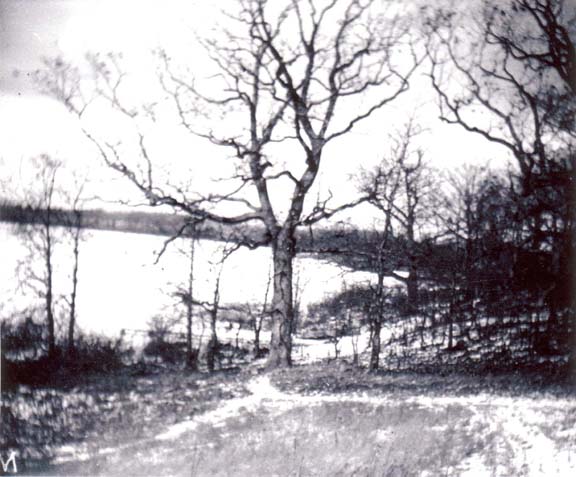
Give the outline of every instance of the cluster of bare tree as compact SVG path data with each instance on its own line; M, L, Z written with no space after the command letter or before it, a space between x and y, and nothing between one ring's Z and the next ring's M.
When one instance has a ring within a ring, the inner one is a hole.
M471 19L469 13L445 9L424 10L423 26L431 84L437 95L441 119L504 147L517 162L506 171L468 165L443 175L427 166L423 152L414 142L419 130L412 120L400 134L391 137L391 147L380 166L361 175L361 189L382 215L381 228L372 232L362 248L352 245L329 246L324 250L337 255L342 262L373 271L379 276L365 310L371 332L371 368L378 368L381 326L395 316L420 314L419 329L423 338L427 317L434 325L434 308L444 308L448 350L456 347L454 332L457 322L473 328L478 316L514 317L513 329L530 326L530 333L509 334L507 346L514 348L514 339L525 335L533 351L567 353L574 349L575 337L573 262L574 241L575 91L574 9L560 1L512 0L504 4L486 1L476 4L478 19ZM406 284L405 298L400 298L382 285L388 275Z
M126 177L153 206L168 206L187 214L194 223L205 221L240 226L254 223L263 227L262 238L237 236L238 243L250 247L271 246L273 261L272 298L269 309L272 333L269 366L290 366L294 315L293 270L298 228L311 225L367 201L381 212L384 223L374 250L360 250L378 274L371 324L374 336L378 335L387 301L382 279L391 275L406 283L408 312L418 311L420 283L427 246L444 238L451 253L462 249L462 265L455 275L463 275L466 299L474 304L483 274L499 273L497 248L508 247L512 252L511 268L520 267L523 257L543 257L550 279L536 284L540 299L548 303L551 323L565 305L561 296L572 276L569 265L574 244L573 198L576 91L574 84L574 12L560 0L510 0L504 3L487 0L473 5L481 12L471 20L470 13L436 7L415 10L400 4L358 0L296 1L239 0L229 12L218 37L200 39L217 72L207 85L192 65L184 65L165 51L158 52L158 80L163 101L134 105L127 94L129 78L118 55L90 56L90 81L84 79L81 69L59 60L47 61L47 69L38 76L43 87L83 120L93 105L108 107L133 126L130 131L115 141L85 127L85 132L106 164ZM507 176L494 176L476 168L449 177L449 192L439 197L435 172L426 165L423 151L413 145L419 129L415 121L390 142L390 153L376 170L366 173L358 198L336 206L319 197L313 205L305 203L323 162L327 146L403 94L418 67L430 78L431 90L436 92L441 119L504 147L517 162ZM170 111L186 131L228 151L231 175L209 194L158 181L156 164L158 153L145 133ZM202 304L214 314L218 313L218 292L212 304ZM275 187L290 189L286 196L276 201ZM375 347L372 367L377 367L379 350ZM282 146L290 153L288 159L278 152ZM396 273L399 268L407 269L407 275Z
M75 177L72 182L62 180L62 163L46 155L42 155L33 159L30 164L31 171L30 184L20 183L19 190L13 190L10 184L3 184L3 188L13 197L17 197L22 205L35 211L37 222L33 224L22 223L16 226L25 253L18 264L18 285L26 295L32 294L33 299L38 299L42 304L38 306L44 316L45 334L44 338L46 351L49 357L53 358L57 352L57 332L56 327L58 315L65 316L66 330L60 338L64 342L69 355L73 354L75 336L79 279L80 249L85 233L82 222L83 188L83 181ZM65 292L55 284L57 271L62 274L62 264L56 262L55 253L60 249L69 250L72 257L71 270L64 272L69 280L69 290ZM24 311L30 321L35 314L35 303ZM67 213L62 213L63 208L67 209Z
M186 364L189 369L198 370L202 349L208 371L213 371L223 363L222 350L231 343L222 344L218 336L218 327L226 324L230 329L236 325L236 337L232 352L241 353L247 351L239 344L239 336L242 329L251 330L253 334L252 347L254 359L262 357L264 349L260 346L260 338L266 319L269 315L269 299L271 283L271 274L269 273L261 303L239 303L221 304L222 280L227 260L243 245L241 240L223 240L209 262L210 270L208 276L199 276L195 269L196 244L199 239L196 224L188 222L182 234L167 239L157 257L156 264L160 259L167 248L179 238L186 244L186 248L180 248L179 252L188 265L188 274L185 280L175 283L171 295L176 298L177 306L184 307L186 347ZM166 339L170 333L179 337L180 333L172 331L181 323L178 312L172 321L158 317L152 324L151 342L155 348L148 353L163 358L162 354L180 354L177 341ZM194 288L199 280L208 280L213 290L211 300L205 301L198 298ZM208 343L203 343L207 320L209 333ZM162 334L155 331L157 321L162 323Z
M270 245L273 253L273 294L271 307L272 337L269 359L270 366L291 365L293 307L292 268L295 251L296 229L302 225L310 225L360 201L329 208L327 201L320 202L306 215L304 205L305 199L317 176L325 147L408 89L408 80L419 61L411 47L409 24L392 8L376 11L376 3L354 0L346 2L288 2L280 6L261 0L239 1L228 15L229 26L224 28L218 38L205 40L204 44L219 73L212 80L212 90L201 91L194 80L195 72L183 71L166 52L160 52L159 80L183 126L193 134L231 150L235 171L228 191L200 196L177 187L159 186L154 180L154 161L144 133L137 129L134 138L140 164L135 165L122 155L122 144L106 141L90 131L86 131L107 164L127 177L145 196L151 205L169 205L187 213L194 219L236 224L258 222L265 227L265 235L259 243L245 242L248 246ZM125 76L116 57L92 58L94 84L87 96L81 83L79 70L58 60L47 63L48 69L40 78L45 90L59 99L78 116L84 116L95 97L136 123L144 117L154 122L156 117L150 105L137 109L124 102L121 93ZM288 181L292 190L283 208L271 200L270 189L280 181ZM271 153L276 143L294 143L296 151L288 164ZM352 99L371 96L371 102L358 111ZM240 207L245 211L234 215L222 212L224 205ZM228 115L237 119L229 128L221 121ZM210 118L217 119L214 129L203 125L211 123ZM354 107L340 107L346 103Z
M514 249L511 266L516 269L516 287L521 287L521 268L532 267L533 274L524 274L525 284L547 306L550 330L558 326L559 310L566 316L570 326L561 330L565 335L574 329L573 277L574 223L574 180L576 125L576 55L574 45L574 22L576 12L570 3L559 0L515 0L503 3L483 2L481 20L474 26L480 33L479 41L465 53L460 43L467 30L459 25L455 16L439 11L428 26L429 42L430 76L440 104L442 120L465 129L507 149L515 159L517 165L505 179L476 179L473 174L464 182L452 181L463 205L459 229L464 230L467 247L465 265L469 280L468 292L474 295L473 278L476 264L489 254L473 249L478 230L474 230L473 213L484 215L484 247L488 239L499 240ZM455 77L465 85L456 92L442 79L446 63L450 64ZM479 118L479 112L490 120Z

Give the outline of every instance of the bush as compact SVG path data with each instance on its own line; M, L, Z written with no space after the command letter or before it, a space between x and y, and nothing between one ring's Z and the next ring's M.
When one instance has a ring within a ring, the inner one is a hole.
M33 360L37 359L39 354L45 351L44 347L45 339L45 326L42 324L37 324L29 314L23 319L2 320L0 327L2 346L2 355L7 358L14 360L32 359Z
M176 364L184 360L186 343L178 342L173 343L165 341L162 339L152 339L145 347L143 351L144 355L161 360L163 362L169 364Z
M8 388L21 384L36 385L52 385L75 381L77 377L91 374L104 373L120 369L133 354L133 350L124 346L121 340L114 340L93 336L81 336L77 339L74 349L70 352L60 343L57 347L53 357L49 357L45 354L39 357L33 357L25 359L16 359L6 353L3 345L2 354L2 384Z
M95 336L80 336L76 341L74 348L70 354L65 355L63 362L66 368L73 372L90 373L107 372L119 369L131 358L134 352L131 348L125 346L121 339L113 340Z

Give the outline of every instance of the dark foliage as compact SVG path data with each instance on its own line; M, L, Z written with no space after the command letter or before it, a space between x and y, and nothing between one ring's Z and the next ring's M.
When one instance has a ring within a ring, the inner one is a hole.
M49 357L44 345L45 326L34 322L31 317L12 323L7 320L2 321L2 383L3 389L11 389L20 384L42 386L68 383L72 385L78 380L87 375L105 373L120 369L132 356L133 350L125 345L121 339L115 340L99 337L82 335L78 336L73 349L69 350L66 343L58 343L54 354Z

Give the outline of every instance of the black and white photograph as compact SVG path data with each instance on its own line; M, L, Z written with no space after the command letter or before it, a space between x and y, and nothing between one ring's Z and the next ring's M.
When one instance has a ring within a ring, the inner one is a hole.
M0 0L0 475L60 476L439 477L576 477L576 453L576 0Z

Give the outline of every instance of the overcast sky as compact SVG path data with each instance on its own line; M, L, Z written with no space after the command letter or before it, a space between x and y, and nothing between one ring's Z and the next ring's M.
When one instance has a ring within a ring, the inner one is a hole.
M191 30L214 27L218 12L202 1L143 1L49 0L0 0L0 166L4 177L13 176L13 184L26 178L17 176L20 162L35 154L49 153L84 171L90 169L97 189L118 192L125 184L103 168L82 136L75 122L58 103L37 93L30 78L31 73L42 66L41 58L60 55L78 62L87 51L122 51L130 57L133 65L143 71L150 67L148 52L158 44L190 55L196 47ZM494 164L505 158L504 151L453 126L443 125L438 121L434 94L421 76L410 90L393 108L383 110L327 151L318 185L319 192L331 191L349 195L354 193L354 185L350 178L361 166L369 167L377 162L384 152L386 132L401 125L404 116L412 114L429 130L421 139L429 161L436 167L452 169L464 163L482 164L489 160ZM199 154L202 167L210 168L210 148ZM167 150L179 142L165 140Z

